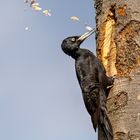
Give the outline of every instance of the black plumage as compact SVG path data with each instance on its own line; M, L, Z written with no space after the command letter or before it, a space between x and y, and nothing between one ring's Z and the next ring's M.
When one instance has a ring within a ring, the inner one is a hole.
M69 37L63 40L61 47L64 52L65 53L75 59L75 66L77 78L79 82L79 84L81 88L84 101L86 108L91 117L92 123L95 130L96 132L96 128L100 126L102 130L105 139L103 140L111 140L113 139L112 128L111 124L107 115L106 100L110 90L107 88L113 84L113 78L106 76L106 72L104 68L104 67L100 61L92 52L87 49L84 49L80 48L81 43L90 35L94 32L90 31L81 36L75 36Z

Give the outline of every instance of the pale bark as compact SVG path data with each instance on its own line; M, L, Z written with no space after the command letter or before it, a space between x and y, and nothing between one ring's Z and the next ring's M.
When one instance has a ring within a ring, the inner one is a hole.
M105 67L108 75L109 76L117 75L117 79L116 79L113 87L110 92L107 105L108 107L108 112L113 128L114 140L140 140L140 1L138 0L95 0L96 16L97 29L96 36L97 51L97 55L101 60Z

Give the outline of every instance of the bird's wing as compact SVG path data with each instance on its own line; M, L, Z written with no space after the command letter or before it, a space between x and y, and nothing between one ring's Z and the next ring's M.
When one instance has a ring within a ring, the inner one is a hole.
M94 87L91 86L87 88L88 90L87 92L83 93L84 102L87 110L88 112L91 116L92 123L95 130L95 132L98 124L99 118L99 87L94 86Z
M112 140L113 138L113 132L111 124L107 114L106 100L107 100L106 96L104 92L104 89L100 88L99 95L100 100L99 101L99 124L98 124L101 129L101 131L102 131L105 138L105 140Z

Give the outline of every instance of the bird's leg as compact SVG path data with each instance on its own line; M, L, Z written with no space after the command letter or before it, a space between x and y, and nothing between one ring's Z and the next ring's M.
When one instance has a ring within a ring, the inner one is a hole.
M118 79L117 75L115 75L111 77L108 77L110 82L108 83L110 83L107 87L107 89L109 89L113 87L114 85L115 78L116 79Z

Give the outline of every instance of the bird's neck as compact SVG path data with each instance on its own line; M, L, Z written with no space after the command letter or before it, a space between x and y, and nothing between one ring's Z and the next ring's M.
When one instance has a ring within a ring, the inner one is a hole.
M89 54L95 55L93 53L87 49L85 49L79 48L79 49L72 53L71 52L71 57L75 59L76 60L80 57L86 54L90 55Z
M81 53L82 49L80 47L79 49L74 51L75 52L71 52L70 56L74 59L76 60L77 59L81 56Z

